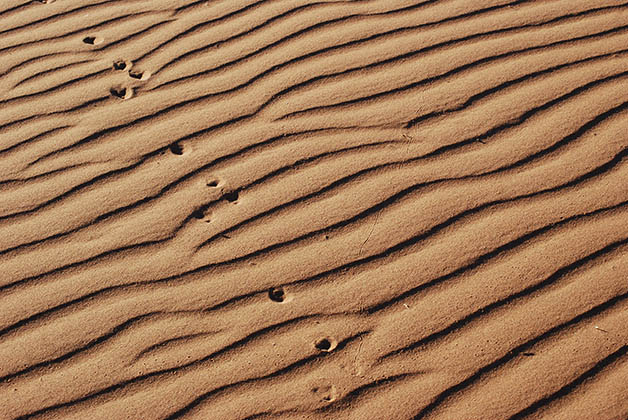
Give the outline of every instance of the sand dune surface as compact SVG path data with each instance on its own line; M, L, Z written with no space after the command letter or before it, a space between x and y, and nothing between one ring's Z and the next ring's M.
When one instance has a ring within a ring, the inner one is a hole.
M628 414L628 0L5 0L0 3L0 419L57 419L380 420L580 419L625 420Z

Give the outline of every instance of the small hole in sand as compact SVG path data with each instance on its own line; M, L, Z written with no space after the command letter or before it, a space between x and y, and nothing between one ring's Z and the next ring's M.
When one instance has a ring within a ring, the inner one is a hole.
M113 68L116 70L125 70L127 67L127 63L124 61L120 60L113 63Z
M331 340L327 338L323 338L316 342L315 347L319 350L324 352L328 352L332 351L335 346L334 345Z
M283 302L285 299L285 293L282 287L274 287L269 290L268 294L270 299L275 302Z
M218 181L214 180L212 180L207 182L207 186L212 187L217 187L218 185Z
M226 192L223 196L224 199L232 203L236 202L238 200L239 196L239 195L238 191L228 191L230 192Z
M180 144L176 143L174 143L169 146L169 150L172 151L170 152L176 155L182 155L183 153L183 148Z
M83 38L83 42L90 45L97 45L101 43L102 43L103 39L99 37L90 36Z
M200 220L204 218L204 211L200 208L198 209L197 209L192 213L192 217L193 217Z

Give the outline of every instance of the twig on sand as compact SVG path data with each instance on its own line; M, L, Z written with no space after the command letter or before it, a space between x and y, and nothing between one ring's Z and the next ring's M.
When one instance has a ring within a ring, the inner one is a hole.
M356 369L356 375L358 376L362 376L362 373L358 364L358 358L360 355L360 354L362 347L363 342L361 336L359 336L360 343L354 359L354 365Z
M374 230L375 226L377 223L379 215L379 211L376 215L375 220L369 233L369 234L365 240L362 244L359 250L358 256L360 256L363 248L366 243L370 238Z
M594 326L595 329L608 333L608 331L597 326Z

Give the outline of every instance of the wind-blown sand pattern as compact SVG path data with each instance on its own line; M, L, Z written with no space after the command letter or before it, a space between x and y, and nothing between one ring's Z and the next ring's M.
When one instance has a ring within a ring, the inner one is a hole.
M0 416L4 419L587 419L627 419L628 411L628 1L592 0L3 0L0 9Z

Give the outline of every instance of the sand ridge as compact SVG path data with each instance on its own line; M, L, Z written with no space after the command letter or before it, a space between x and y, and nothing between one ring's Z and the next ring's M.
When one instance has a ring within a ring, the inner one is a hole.
M0 419L539 419L628 419L628 57L628 0L539 0L5 0L0 7Z

